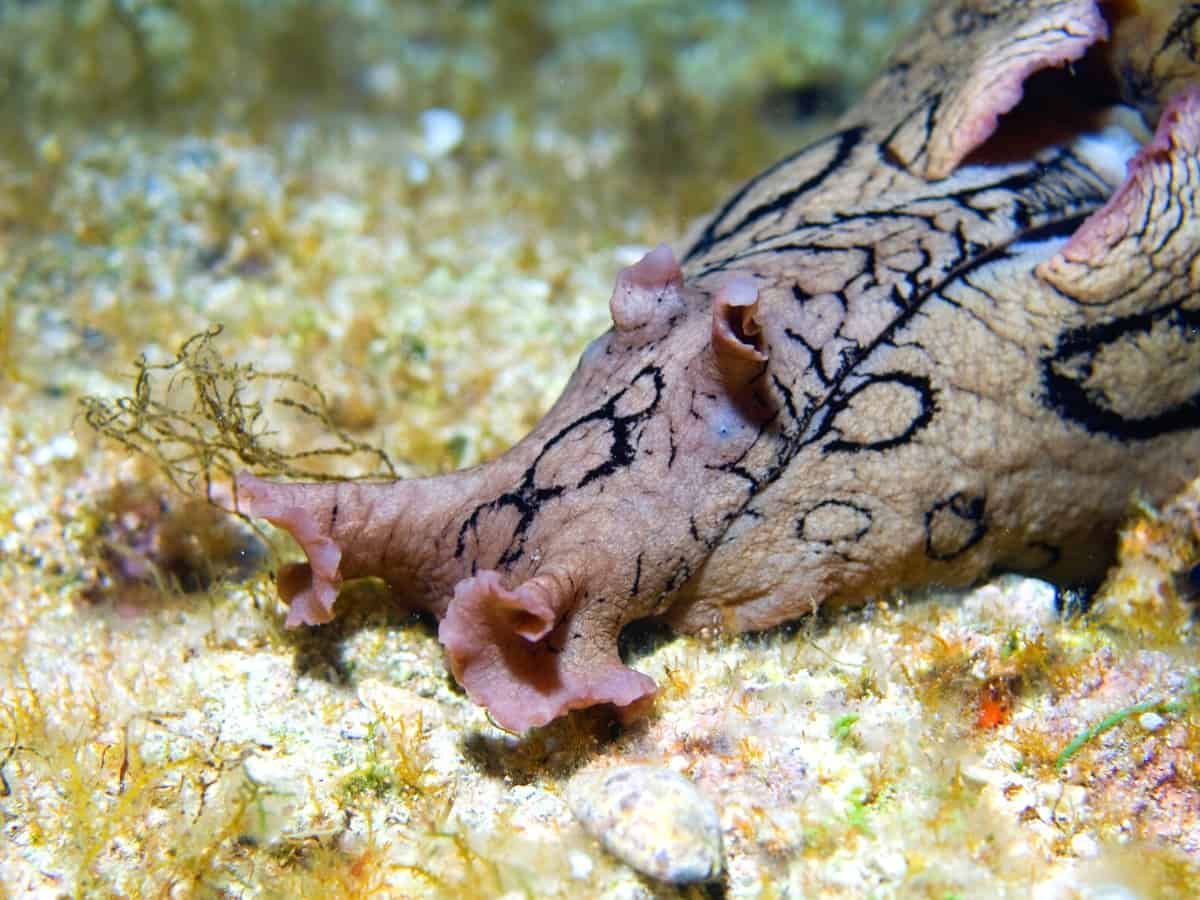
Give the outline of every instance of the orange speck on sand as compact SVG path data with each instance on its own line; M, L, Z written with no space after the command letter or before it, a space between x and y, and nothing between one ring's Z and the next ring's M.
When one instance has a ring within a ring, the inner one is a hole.
M1006 685L1001 680L993 679L983 685L980 692L979 706L976 718L976 726L981 729L991 729L1004 724L1008 721L1011 711L1011 699Z

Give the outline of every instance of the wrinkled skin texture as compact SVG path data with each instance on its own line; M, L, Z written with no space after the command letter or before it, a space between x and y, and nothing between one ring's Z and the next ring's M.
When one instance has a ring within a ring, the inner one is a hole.
M238 481L239 505L292 531L310 558L279 573L291 625L328 621L341 582L370 574L387 580L401 602L434 613L453 674L501 725L519 731L596 702L627 705L654 692L653 681L623 665L616 652L619 629L634 619L659 615L679 629L763 629L827 603L855 602L898 586L969 583L997 566L1062 578L1094 578L1108 561L1114 529L1135 490L1159 500L1178 490L1200 465L1200 291L1198 6L1172 3L992 2L940 4L834 133L784 160L743 186L681 245L680 262L663 246L620 275L611 301L614 328L591 343L562 396L530 435L497 461L450 476L384 484L274 484L244 474Z

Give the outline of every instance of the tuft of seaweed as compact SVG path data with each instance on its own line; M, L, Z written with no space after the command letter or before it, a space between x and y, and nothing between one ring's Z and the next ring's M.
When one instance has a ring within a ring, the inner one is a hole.
M187 494L203 484L205 498L220 501L226 485L233 492L233 477L240 468L264 475L313 480L380 477L397 478L397 471L387 451L352 437L337 423L335 409L318 386L292 372L260 370L251 363L230 363L212 346L223 327L218 324L185 340L171 362L151 364L144 355L136 360L133 394L112 399L89 395L80 399L85 420L96 432L153 461L174 487ZM289 409L320 429L324 442L318 446L291 452L274 443L278 433L268 424L263 396L274 393L272 404ZM328 471L320 462L364 456L375 464L355 474Z

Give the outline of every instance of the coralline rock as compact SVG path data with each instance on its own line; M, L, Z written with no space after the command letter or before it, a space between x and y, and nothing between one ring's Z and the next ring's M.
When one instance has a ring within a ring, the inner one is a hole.
M1052 626L1059 618L1055 605L1058 593L1054 585L1040 579L1007 573L971 591L962 601L964 613L979 619L1026 632L1039 633Z
M723 862L720 819L712 802L687 778L671 770L649 765L631 765L586 772L574 778L568 788L568 799L574 813L587 830L599 840L607 850L639 872L665 882L682 884L705 882L721 877Z

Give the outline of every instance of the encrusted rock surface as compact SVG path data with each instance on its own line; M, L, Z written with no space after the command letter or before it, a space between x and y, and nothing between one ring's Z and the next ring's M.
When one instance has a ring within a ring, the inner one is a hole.
M607 850L639 872L668 883L687 884L712 881L720 877L723 867L720 816L710 800L688 779L669 769L645 765L631 765L584 772L574 777L567 788L573 812L587 830L599 840Z

